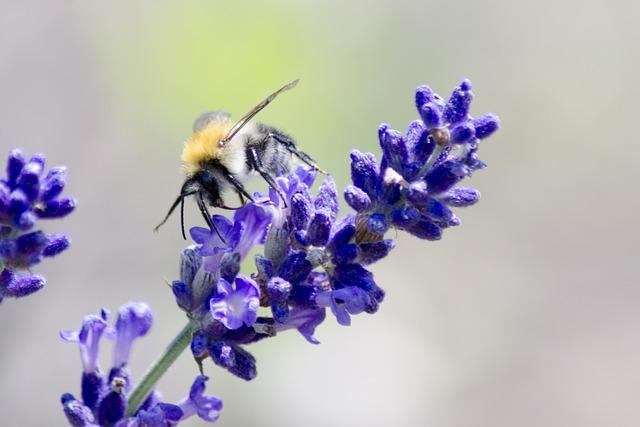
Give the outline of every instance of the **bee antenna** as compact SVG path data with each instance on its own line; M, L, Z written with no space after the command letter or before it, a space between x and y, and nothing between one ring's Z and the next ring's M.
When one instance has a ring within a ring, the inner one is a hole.
M295 81L290 82L279 89L270 95L257 105L240 119L231 129L228 133L224 138L220 140L220 144L223 145L234 137L250 120L269 104L280 94L295 87L298 83L299 79L293 80Z

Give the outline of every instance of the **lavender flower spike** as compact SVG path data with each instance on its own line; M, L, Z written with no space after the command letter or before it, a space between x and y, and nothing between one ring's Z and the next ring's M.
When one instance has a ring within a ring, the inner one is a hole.
M47 234L34 228L38 219L50 219L64 217L74 210L76 202L73 198L59 198L66 181L66 167L54 167L44 174L45 158L43 154L36 154L27 161L21 150L15 149L9 153L5 178L0 177L0 302L6 297L20 298L36 292L44 286L45 281L44 277L30 273L30 268L40 262L43 257L54 257L70 246L70 239L64 234Z
M405 134L400 133L386 124L380 126L378 134L383 157L378 165L373 154L356 151L351 152L351 167L353 186L347 188L344 195L347 202L358 213L356 218L357 242L379 242L390 226L406 231L421 239L432 240L440 239L445 228L460 225L460 220L450 208L470 206L479 200L479 191L457 186L459 182L486 166L476 155L482 140L492 135L499 127L499 118L491 113L473 119L470 114L470 105L473 98L470 80L463 80L446 101L426 85L416 88L415 103L421 119L411 122Z
M107 326L108 312L103 309L100 315L86 315L80 332L61 332L61 336L66 342L79 342L83 369L81 389L82 400L78 400L71 394L65 393L60 400L70 426L131 427L155 426L160 427L173 426L195 414L206 421L213 422L217 419L223 403L216 397L204 395L206 377L198 376L192 386L189 396L181 401L178 405L161 402L157 392L152 391L140 407L131 416L127 416L128 394L132 386L126 366L129 361L131 346L134 340L144 336L149 330L153 321L153 314L147 303L131 302L120 307L114 327ZM102 336L114 339L114 363L107 378L103 375L98 365L99 346Z
M403 230L421 239L440 240L444 229L461 224L452 208L471 206L481 197L477 190L459 185L462 180L486 166L478 157L479 146L500 127L497 116L490 113L475 118L469 113L473 95L470 81L464 79L446 100L427 86L417 87L415 94L415 104L419 118L410 123L405 134L386 124L380 125L377 134L382 154L378 162L375 154L351 151L351 184L344 192L345 200L353 210L339 217L338 192L333 178L325 176L315 196L311 191L316 174L312 167L302 166L284 176L274 177L267 196L256 192L252 201L236 211L232 222L219 214L212 218L219 233L200 227L191 228L190 233L196 245L182 251L180 280L173 281L172 289L178 305L187 315L189 323L178 337L180 343L190 340L192 354L201 368L204 360L208 358L234 375L250 381L257 376L256 360L244 346L295 328L309 343L318 344L315 332L330 310L340 325L349 326L354 315L376 313L385 297L368 266L388 256L395 246L395 241L384 237L393 228ZM255 256L256 272L250 276L240 275L240 263L252 249L261 246L263 251ZM265 307L264 315L258 316L258 307ZM193 384L198 390L204 378Z

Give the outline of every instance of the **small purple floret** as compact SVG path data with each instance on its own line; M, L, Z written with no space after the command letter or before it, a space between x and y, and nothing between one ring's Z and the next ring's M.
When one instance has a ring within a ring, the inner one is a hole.
M217 293L210 301L209 306L211 314L214 319L219 321L229 329L239 329L242 325L251 326L256 321L259 304L260 290L258 284L250 278L242 276L238 276L235 281L235 289L224 279L219 279L217 286Z

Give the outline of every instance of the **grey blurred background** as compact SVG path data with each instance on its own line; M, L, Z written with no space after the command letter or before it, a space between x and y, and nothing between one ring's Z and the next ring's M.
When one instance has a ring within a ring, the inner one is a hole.
M411 103L415 86L426 83L445 96L464 76L472 79L476 96L471 113L497 112L503 129L482 146L481 156L491 167L475 175L471 184L483 192L481 204L458 212L464 224L446 232L444 240L430 244L398 234L398 248L373 270L388 296L377 315L359 315L347 329L328 319L316 333L322 344L313 347L294 332L249 348L258 359L259 378L248 384L208 363L209 391L225 400L220 426L559 426L640 426L640 291L638 287L638 142L636 138L640 29L638 1L517 1L449 2L396 0L223 2L219 1L139 1L121 2L0 1L0 154L15 146L46 153L51 165L66 164L71 172L68 191L79 199L78 211L62 222L45 223L46 231L66 231L73 237L73 250L36 268L49 278L45 289L32 297L0 305L0 426L65 425L58 399L63 391L79 392L80 363L76 347L59 341L58 329L77 329L84 314L135 299L149 302L157 316L152 332L133 349L132 370L136 379L185 322L164 282L177 276L178 253L183 246L176 216L156 235L150 230L161 219L181 183L178 157L193 120L203 110L225 108L237 117L280 84L300 76L301 84L262 113L260 119L289 131L344 187L348 180L348 152L353 148L377 151L376 128L382 121L402 130L417 115ZM197 371L187 354L159 383L167 401L177 401L185 394ZM200 223L190 205L188 223ZM186 425L205 425L196 419Z

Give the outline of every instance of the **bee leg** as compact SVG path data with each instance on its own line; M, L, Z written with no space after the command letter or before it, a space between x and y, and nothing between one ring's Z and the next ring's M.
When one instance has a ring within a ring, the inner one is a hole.
M218 236L219 236L223 243L227 243L223 237L213 221L210 213L205 202L202 190L196 194L198 194L197 203L201 213L203 216L210 230L215 231Z
M239 197L240 203L243 207L246 203L246 200L242 193L241 192L237 192L237 193Z
M242 195L252 202L254 201L253 197L248 193L240 181L238 181L226 168L222 170L224 178L236 189L237 193Z
M197 191L194 190L190 191L183 191L176 199L170 208L164 219L153 229L156 233L160 227L165 224L168 219L179 204L180 204L181 208L181 228L183 237L186 241L186 235L184 229L184 199L196 193Z
M318 166L317 162L304 152L298 149L296 145L292 139L285 135L277 133L269 133L269 137L274 139L281 144L290 152L297 157L303 162L314 169L323 174L327 176L327 172L322 169Z
M274 178L265 171L261 161L255 149L249 147L248 152L251 163L253 167L263 178L269 185L273 189L276 191L282 200L286 209L287 203L284 193L282 192Z

